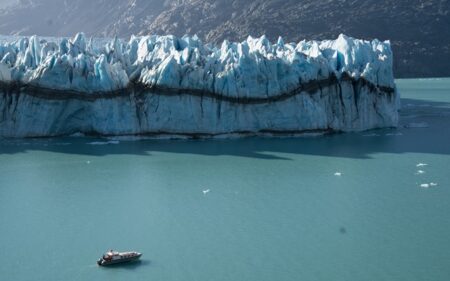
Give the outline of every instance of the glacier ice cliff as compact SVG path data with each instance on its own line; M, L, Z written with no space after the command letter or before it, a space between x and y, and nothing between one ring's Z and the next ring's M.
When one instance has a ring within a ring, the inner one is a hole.
M377 128L398 126L399 96L395 86L392 68L392 53L389 42L357 40L341 34L336 40L284 43L281 37L274 45L265 37L248 39L239 43L224 41L221 46L203 44L196 36L190 37L159 36L133 37L127 42L116 38L103 45L79 33L73 38L18 38L0 41L0 137L33 137L66 135L81 133L105 136L130 135L155 135L214 136L232 134L292 134L310 132L358 131Z

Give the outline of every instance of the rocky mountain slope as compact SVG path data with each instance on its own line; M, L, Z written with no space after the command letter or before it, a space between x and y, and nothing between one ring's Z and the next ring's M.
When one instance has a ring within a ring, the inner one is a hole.
M132 34L173 34L179 36L186 34L196 34L205 42L219 42L225 39L243 41L248 35L257 36L265 34L274 42L281 35L286 42L308 39L321 39L336 38L341 32L357 38L391 40L394 53L394 66L396 77L450 76L450 0L377 0L253 0L102 0L21 0L0 10L0 34L56 36L71 36L80 30L91 36L110 36L128 37Z

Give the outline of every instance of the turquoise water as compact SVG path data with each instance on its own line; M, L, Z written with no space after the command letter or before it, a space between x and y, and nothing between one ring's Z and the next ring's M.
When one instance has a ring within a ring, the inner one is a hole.
M401 126L396 130L390 129L322 137L188 141L130 141L111 142L82 138L23 140L4 140L0 142L0 280L7 280L336 280L418 280L449 281L450 275L450 79L433 80L399 80L398 86L402 94ZM137 250L144 253L142 262L111 268L98 268L94 262L108 248L120 250ZM420 162L429 165L417 167Z

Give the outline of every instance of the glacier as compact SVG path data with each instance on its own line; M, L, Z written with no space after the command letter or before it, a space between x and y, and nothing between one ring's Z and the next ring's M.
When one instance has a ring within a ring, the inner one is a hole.
M264 36L257 38L248 37L244 42L224 42L220 45L205 44L196 36L156 36L132 37L127 41L116 38L109 41L87 38L82 32L71 38L40 38L36 36L0 39L0 137L44 137L70 135L78 133L102 136L155 136L166 135L192 137L210 137L236 135L324 133L329 132L349 132L397 126L400 97L395 85L393 71L393 56L389 42L359 40L343 35L334 40L285 43L281 37L273 44Z

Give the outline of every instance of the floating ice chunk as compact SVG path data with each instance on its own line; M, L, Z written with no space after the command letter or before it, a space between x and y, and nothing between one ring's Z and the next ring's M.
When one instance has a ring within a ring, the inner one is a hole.
M428 166L428 164L424 163L419 163L415 166L417 167L421 167Z
M428 128L429 126L429 124L425 122L418 122L416 123L410 123L406 125L405 124L405 128Z
M57 143L54 145L59 146L67 146L72 144L70 143Z
M341 172L338 172L334 173L334 176L342 176L342 173Z
M433 187L435 187L439 184L432 182L430 183L426 183L420 184L420 187L423 188L427 189Z
M86 160L86 164L90 164L92 162L88 160L87 162Z
M71 137L83 137L86 135L84 133L78 132L76 133L74 133L69 136Z
M365 134L362 136L367 137L378 137L381 135L373 133L371 134Z
M109 143L106 142L91 142L87 144L91 145L105 145Z
M202 191L204 195L205 195L210 192L210 189L207 189Z
M103 142L99 141L87 143L90 145L107 145L111 144L116 145L120 143L120 141L114 140L110 141L105 141Z
M418 174L423 174L426 172L422 170L419 170L415 173Z

